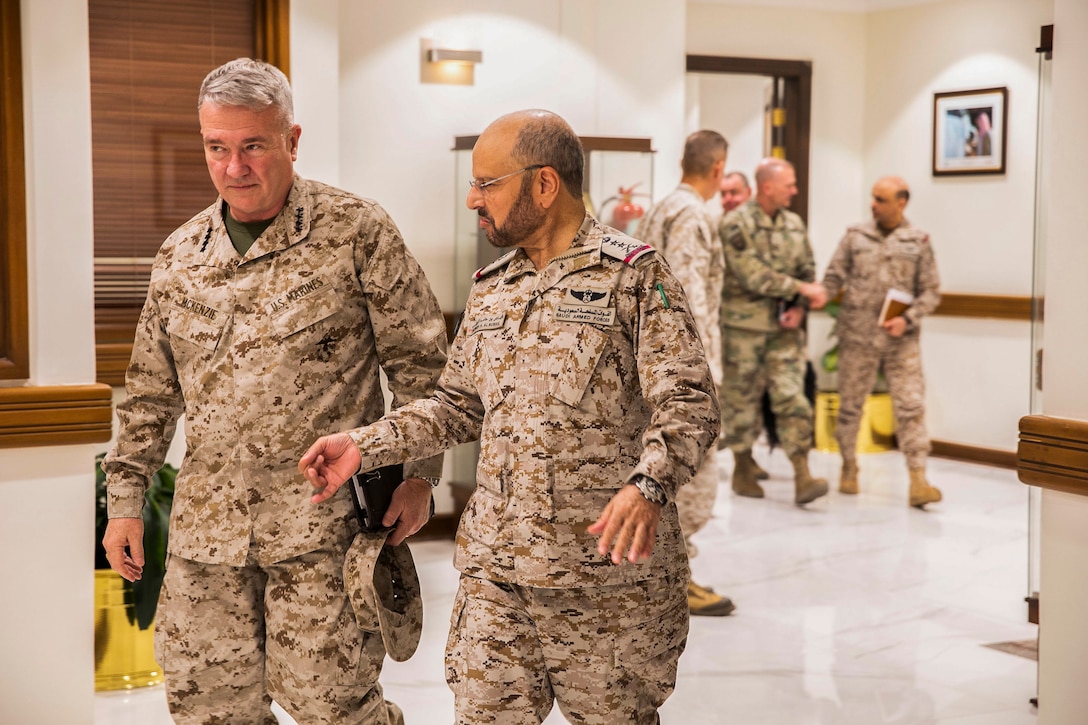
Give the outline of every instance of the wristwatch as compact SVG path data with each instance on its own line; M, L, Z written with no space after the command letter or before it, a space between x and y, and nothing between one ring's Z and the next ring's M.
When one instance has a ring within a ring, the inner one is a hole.
M628 482L637 487L644 498L653 503L663 506L667 503L668 499L664 488L661 484L649 477L642 474L638 474Z
M419 478L427 482L431 485L432 489L437 487L441 481L441 477L431 476L416 476Z

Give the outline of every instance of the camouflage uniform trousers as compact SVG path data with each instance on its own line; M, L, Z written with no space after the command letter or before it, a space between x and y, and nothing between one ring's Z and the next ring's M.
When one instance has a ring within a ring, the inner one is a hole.
M776 429L784 452L789 456L808 453L813 443L813 409L804 392L805 355L802 330L785 330L762 332L723 326L723 383L719 392L722 413L723 443L734 452L751 450L762 429L761 398L765 387L770 396L771 406L776 416Z
M455 724L540 725L557 701L564 716L572 723L615 724L644 724L660 722L657 711L674 689L679 657L686 644L689 617L685 579L670 577L617 586L582 588L532 588L463 576L456 595L446 651L447 682L455 695Z
M697 555L697 547L692 541L692 536L702 529L711 518L720 482L720 473L715 449L711 449L707 454L702 464L691 479L679 488L675 502L677 507L680 525L684 537L689 559Z
M378 679L386 652L379 632L361 632L343 586L342 571L346 543L343 548L319 550L261 568L251 552L245 567L203 564L170 555L157 613L155 640L157 661L163 666L169 708L175 724L243 725L250 723L273 725L278 721L269 711L272 698L300 723L365 723L369 725L404 725L399 707L384 700Z
M930 447L930 443L924 420L924 385L919 340L916 335L898 339L888 337L887 344L880 349L872 345L842 342L838 358L839 408L836 426L836 438L844 458L856 456L856 444L864 404L875 383L878 370L882 364L892 401L897 430L898 447L903 453L909 468L924 468Z

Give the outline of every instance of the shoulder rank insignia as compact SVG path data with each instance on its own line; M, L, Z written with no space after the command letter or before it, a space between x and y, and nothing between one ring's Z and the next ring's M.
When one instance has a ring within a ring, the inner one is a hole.
M495 271L505 267L511 260L518 250L515 249L503 255L493 262L477 270L473 275L473 280L476 281L490 274Z
M653 246L629 237L616 237L607 235L602 238L601 245L601 250L603 254L623 262L628 265L632 265L639 259L645 255L655 251Z

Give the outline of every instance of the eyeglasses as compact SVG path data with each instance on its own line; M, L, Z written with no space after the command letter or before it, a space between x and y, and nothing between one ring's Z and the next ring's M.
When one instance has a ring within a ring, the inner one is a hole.
M528 166L496 178L486 181L482 181L478 179L471 179L469 182L470 189L474 189L482 193L486 193L487 188L497 183L504 180L527 171L533 171L542 168L547 165L539 164Z

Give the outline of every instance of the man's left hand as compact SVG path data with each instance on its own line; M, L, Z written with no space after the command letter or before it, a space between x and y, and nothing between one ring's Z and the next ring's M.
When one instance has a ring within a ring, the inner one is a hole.
M611 547L611 559L614 564L621 564L625 557L633 564L651 555L656 535L657 526L660 518L661 506L646 499L634 484L626 484L617 492L605 507L600 516L587 530L590 534L599 535L598 552L603 556L608 554Z
M391 526L396 522L396 529L387 537L387 543L392 546L398 545L423 527L429 519L432 490L431 484L420 478L407 478L395 489L389 506L382 520L383 526Z
M907 320L901 316L896 316L885 322L882 325L883 330L892 337L897 338L901 337L906 332L907 326Z

